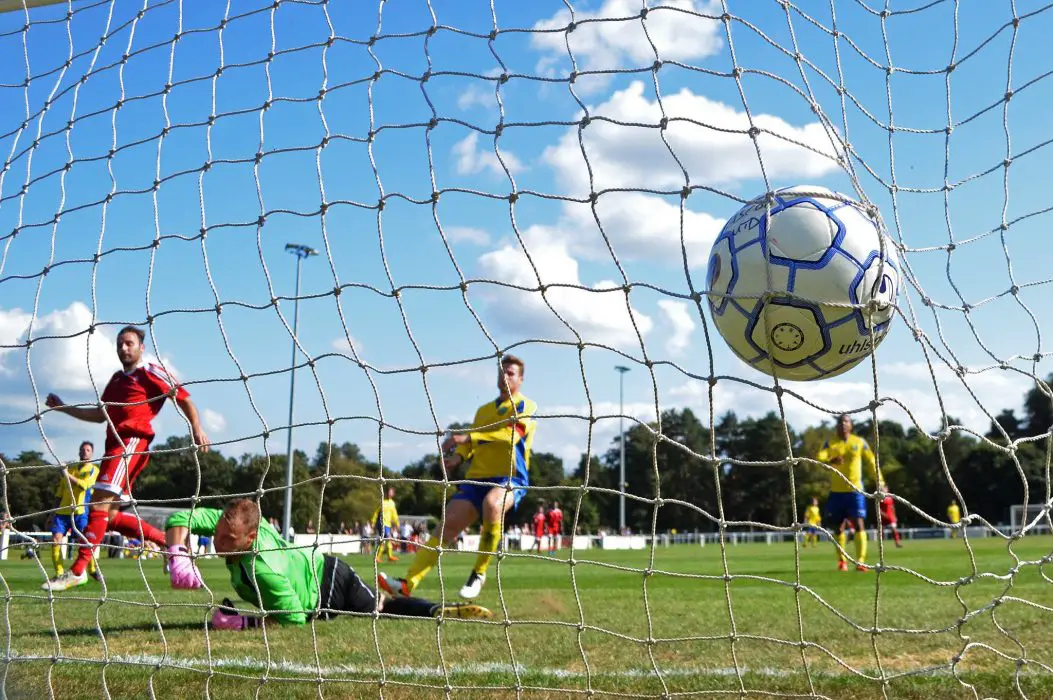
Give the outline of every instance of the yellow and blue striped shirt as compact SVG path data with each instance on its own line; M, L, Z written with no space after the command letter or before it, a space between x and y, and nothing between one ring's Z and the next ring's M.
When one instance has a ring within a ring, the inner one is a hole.
M466 479L486 479L506 477L528 483L530 455L536 427L536 403L518 394L506 400L496 399L485 404L477 410L469 434L470 440L460 445L456 451L469 466L465 475Z
M865 439L851 433L845 441L835 437L826 442L817 455L818 461L829 464L837 471L831 474L831 493L845 493L864 490L863 477L864 464L871 477L876 479L876 458ZM839 459L839 463L831 464L834 459Z
M71 477L68 482L64 477L60 479L54 494L59 498L59 507L56 512L63 515L82 514L85 508L85 504L98 477L98 469L96 465L90 462L69 464L66 471Z

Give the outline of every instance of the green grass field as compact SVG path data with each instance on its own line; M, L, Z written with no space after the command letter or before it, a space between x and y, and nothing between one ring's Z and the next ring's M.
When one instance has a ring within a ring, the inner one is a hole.
M365 698L556 698L582 694L630 696L901 698L1053 698L1053 581L1037 563L1010 574L1018 560L1038 562L1053 550L1053 538L1032 537L1011 547L997 539L970 540L971 557L963 540L910 541L903 550L886 549L887 565L915 571L837 572L829 543L796 554L792 544L728 546L726 580L719 546L660 548L651 553L582 551L573 567L563 558L504 557L492 574L480 602L497 612L493 622L347 618L307 626L241 633L204 631L209 592L171 590L158 561L103 560L109 588L104 599L96 583L50 599L37 588L43 577L37 563L14 560L0 564L5 586L6 656L4 687L8 698L160 697ZM455 596L474 558L453 553L442 560L447 596ZM208 560L201 569L218 599L232 594L221 562ZM433 573L417 593L435 600L441 596L439 577ZM349 562L368 577L373 562L367 557L350 557ZM398 576L407 567L409 556L385 568Z

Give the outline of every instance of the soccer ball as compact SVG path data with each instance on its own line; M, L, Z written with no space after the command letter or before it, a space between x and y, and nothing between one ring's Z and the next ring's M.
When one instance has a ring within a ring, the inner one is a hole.
M876 212L871 216L862 205L822 187L801 185L775 191L769 206L767 196L750 201L729 220L712 246L708 268L708 303L718 331L737 356L752 367L781 379L806 381L836 376L854 367L874 350L889 331L900 283L900 263L890 240L883 234Z

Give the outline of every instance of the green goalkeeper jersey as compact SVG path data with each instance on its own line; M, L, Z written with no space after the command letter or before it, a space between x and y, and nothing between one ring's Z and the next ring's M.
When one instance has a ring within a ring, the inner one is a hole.
M309 617L318 607L325 558L313 549L293 549L269 523L261 520L252 553L225 559L232 585L239 597L255 605L281 624L305 624ZM209 507L173 513L167 520L166 528L188 527L193 534L213 536L223 511Z

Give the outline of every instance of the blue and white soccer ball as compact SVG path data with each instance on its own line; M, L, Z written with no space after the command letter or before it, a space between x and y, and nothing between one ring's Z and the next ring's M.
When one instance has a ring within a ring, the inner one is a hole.
M888 333L900 285L900 263L891 242L883 233L879 222L861 204L819 186L798 186L777 190L769 208L766 196L749 202L727 222L711 249L708 271L708 302L719 332L738 357L761 372L789 380L813 380L835 376L851 369L870 354Z

